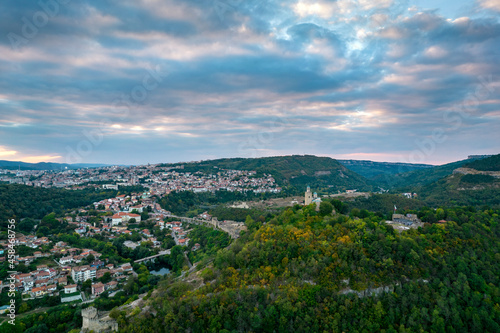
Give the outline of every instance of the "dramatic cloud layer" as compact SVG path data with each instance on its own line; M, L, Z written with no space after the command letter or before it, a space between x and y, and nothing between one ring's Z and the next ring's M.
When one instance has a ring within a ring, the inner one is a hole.
M467 154L498 153L500 134L500 2L496 0L462 1L443 1L432 2L425 0L419 2L387 0L288 1L238 0L142 0L86 1L55 0L29 1L4 0L0 5L0 159L37 161L125 163L138 164L238 156L247 157L292 154L313 154L344 158L436 163L465 158Z

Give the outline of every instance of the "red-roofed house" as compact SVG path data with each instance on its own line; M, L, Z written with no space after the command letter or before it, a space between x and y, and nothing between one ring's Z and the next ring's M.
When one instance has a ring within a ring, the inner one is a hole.
M77 285L75 284L71 284L73 285L68 285L64 287L64 292L67 294L73 293L77 291Z
M45 286L40 286L42 287L33 288L30 293L32 297L38 297L42 296L46 294L47 287Z
M141 217L140 215L126 212L120 212L116 214L115 214L111 217L112 225L116 225L120 223L124 223L129 221L129 220L133 218L137 221L135 222L139 222L141 221Z
M95 284L92 284L92 293L94 296L98 296L105 291L105 287L103 283L99 282Z

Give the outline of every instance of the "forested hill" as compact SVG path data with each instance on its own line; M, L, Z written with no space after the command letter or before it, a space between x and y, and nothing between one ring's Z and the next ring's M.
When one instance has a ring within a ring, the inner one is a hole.
M280 185L296 187L301 193L308 184L314 190L321 188L325 189L329 188L332 191L342 191L347 189L370 190L372 187L369 180L347 168L332 158L307 155L293 155L291 156L284 156L257 158L230 158L188 163L169 164L172 166L177 166L184 165L184 172L193 172L200 171L213 173L217 172L217 168L226 169L247 170L251 170L255 171L259 174L267 173L272 175Z
M30 163L18 161L12 161L0 160L0 169L15 170L19 169L22 170L56 170L54 171L68 169L88 168L92 168L104 166L106 165L102 164L72 164L56 163L48 162Z
M500 155L496 155L488 158L468 159L437 166L423 168L416 170L394 174L380 174L372 178L375 183L382 188L391 189L412 190L419 187L428 185L452 174L454 170L463 167L471 168L482 171L500 171Z
M304 208L295 207L262 224L246 220L250 230L228 248L218 251L211 265L197 273L193 272L185 279L163 283L144 305L130 313L116 311L115 316L122 332L418 332L500 332L500 276L498 236L500 232L499 211L458 208L438 210L439 215L451 222L443 224L426 224L421 228L398 233L377 216L368 213L363 219L317 214L310 205Z
M496 155L485 159L478 160L465 164L460 168L455 169L453 173L436 181L418 188L421 198L431 205L441 205L446 204L479 206L484 205L489 205L493 207L500 207L500 155Z
M72 209L87 206L96 201L115 196L118 191L110 190L104 190L96 191L92 189L80 190L70 190L55 188L44 188L27 186L23 185L13 184L11 185L0 185L0 229L6 226L7 220L13 218L17 220L27 217L38 219L44 218L42 217L53 212L60 213L67 209Z
M410 190L420 186L427 185L447 176L452 174L454 170L463 166L471 161L468 159L437 166L431 168L427 168L391 175L384 174L374 177L375 184L387 189L395 189Z
M498 154L484 159L476 160L472 162L465 165L464 166L464 167L474 169L480 171L500 171L500 154Z
M383 175L391 175L408 172L416 170L426 169L435 167L433 165L425 164L398 163L392 162L379 162L364 160L336 160L340 163L351 170L369 179L372 179L378 176Z

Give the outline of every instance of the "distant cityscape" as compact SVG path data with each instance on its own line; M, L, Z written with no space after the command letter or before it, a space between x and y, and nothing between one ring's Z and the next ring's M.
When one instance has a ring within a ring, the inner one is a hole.
M192 191L196 193L213 192L220 190L243 192L252 191L256 193L278 193L282 190L276 183L274 178L268 174L258 177L255 171L233 170L224 170L220 169L209 174L201 172L183 172L183 165L174 167L167 167L159 165L149 165L145 166L134 166L128 167L118 166L58 171L34 170L12 170L0 169L0 181L12 184L22 184L30 186L49 188L54 187L70 189L99 188L118 190L118 186L128 186L141 185L148 189L152 195L164 195L174 191Z

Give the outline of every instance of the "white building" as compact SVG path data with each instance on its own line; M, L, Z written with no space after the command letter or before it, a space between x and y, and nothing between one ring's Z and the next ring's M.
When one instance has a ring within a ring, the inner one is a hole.
M59 261L59 262L61 265L65 265L70 263L73 262L73 258L72 256L69 256L65 257L61 257Z
M118 213L113 215L111 218L112 226L120 224L118 223L123 223L127 222L131 219L133 218L137 221L135 222L141 222L141 215L125 212L120 212Z
M96 278L96 276L97 268L88 266L89 265L84 265L86 266L82 266L74 267L71 272L72 277L75 282L84 281L89 280L87 279L92 279Z
M68 285L64 287L64 290L66 294L68 294L73 293L77 291L77 285L75 284L71 285Z

